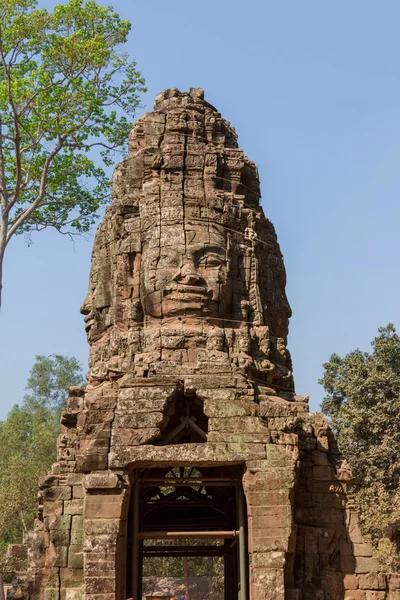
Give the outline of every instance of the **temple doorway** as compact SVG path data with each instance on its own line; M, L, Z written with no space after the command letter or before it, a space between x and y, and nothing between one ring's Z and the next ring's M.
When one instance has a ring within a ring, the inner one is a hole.
M135 470L128 520L127 596L136 600L158 599L163 600L248 600L247 518L242 483L242 467L197 467L167 467Z

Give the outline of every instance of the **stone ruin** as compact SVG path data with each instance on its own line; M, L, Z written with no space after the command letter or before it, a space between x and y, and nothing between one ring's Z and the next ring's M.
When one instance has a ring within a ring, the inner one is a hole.
M400 600L400 577L383 574L368 542L362 539L356 510L347 494L352 475L322 414L308 412L308 397L295 395L291 360L287 345L288 323L291 312L285 293L285 268L273 226L262 213L257 169L238 146L235 129L206 101L200 88L184 94L173 88L157 96L153 111L136 120L129 141L129 157L116 167L113 182L113 199L95 237L89 291L82 308L91 352L87 387L71 387L67 409L62 416L57 459L50 474L40 481L39 509L34 531L25 534L24 544L11 546L2 572L15 572L10 598L50 600L120 600L141 598L142 566L148 556L222 556L225 564L225 599L249 600Z

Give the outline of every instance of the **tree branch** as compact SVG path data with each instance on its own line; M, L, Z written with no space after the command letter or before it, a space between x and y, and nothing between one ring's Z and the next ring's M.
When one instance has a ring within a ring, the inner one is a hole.
M13 235L17 230L40 204L44 197L48 173L51 163L55 157L60 151L63 146L60 142L47 158L45 162L40 180L39 192L36 198L27 209L21 212L14 222L14 223L7 233L6 240L6 246Z

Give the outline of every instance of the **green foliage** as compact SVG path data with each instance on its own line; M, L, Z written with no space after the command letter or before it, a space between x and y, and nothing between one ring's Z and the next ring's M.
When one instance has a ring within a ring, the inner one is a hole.
M52 413L56 413L63 409L66 401L68 388L73 385L81 385L83 382L81 364L73 357L67 357L53 354L47 357L39 355L35 356L35 362L31 370L26 389L28 393L25 397L25 404L39 404L44 407L50 409Z
M7 544L21 541L23 531L31 527L36 514L38 478L46 474L56 457L56 440L59 428L59 416L65 405L69 386L83 384L82 368L76 359L55 355L47 357L37 356L29 377L27 387L28 393L20 406L14 406L4 422L0 422L0 556L5 551Z
M0 222L0 284L1 280L1 264L6 246L13 234L28 233L51 226L64 233L86 232L95 221L99 207L109 199L110 183L103 167L114 163L114 151L125 149L132 119L139 104L139 93L145 90L144 80L127 54L120 52L120 46L126 42L130 27L129 22L121 19L112 8L98 5L95 0L69 0L66 4L56 6L53 13L37 8L36 0L3 0L0 4L0 203L2 215ZM102 165L95 163L90 149L99 146Z
M328 394L322 404L322 410L329 416L341 450L351 465L355 479L355 491L360 509L363 529L371 538L389 569L400 566L398 549L393 541L400 540L398 528L400 521L400 341L393 324L379 329L379 335L372 341L372 353L355 350L342 358L334 353L324 367L325 371L321 382Z

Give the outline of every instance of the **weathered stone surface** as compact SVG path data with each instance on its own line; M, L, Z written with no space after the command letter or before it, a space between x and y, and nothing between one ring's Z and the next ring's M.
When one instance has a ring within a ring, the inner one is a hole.
M25 534L24 545L10 547L3 571L28 571L26 579L19 572L11 597L25 600L124 600L128 539L133 530L128 515L132 484L140 469L186 466L242 468L247 514L250 600L400 600L399 577L383 575L368 543L363 540L356 512L346 496L353 477L322 414L308 413L308 396L295 396L290 354L286 347L290 309L285 292L285 270L275 231L261 209L257 168L238 147L235 129L205 100L202 90L194 89L184 94L173 88L157 95L153 111L136 120L129 141L129 157L116 167L113 179L113 198L95 237L88 294L82 306L90 348L88 386L71 388L67 407L62 416L56 461L50 474L40 480L39 515L34 531Z

